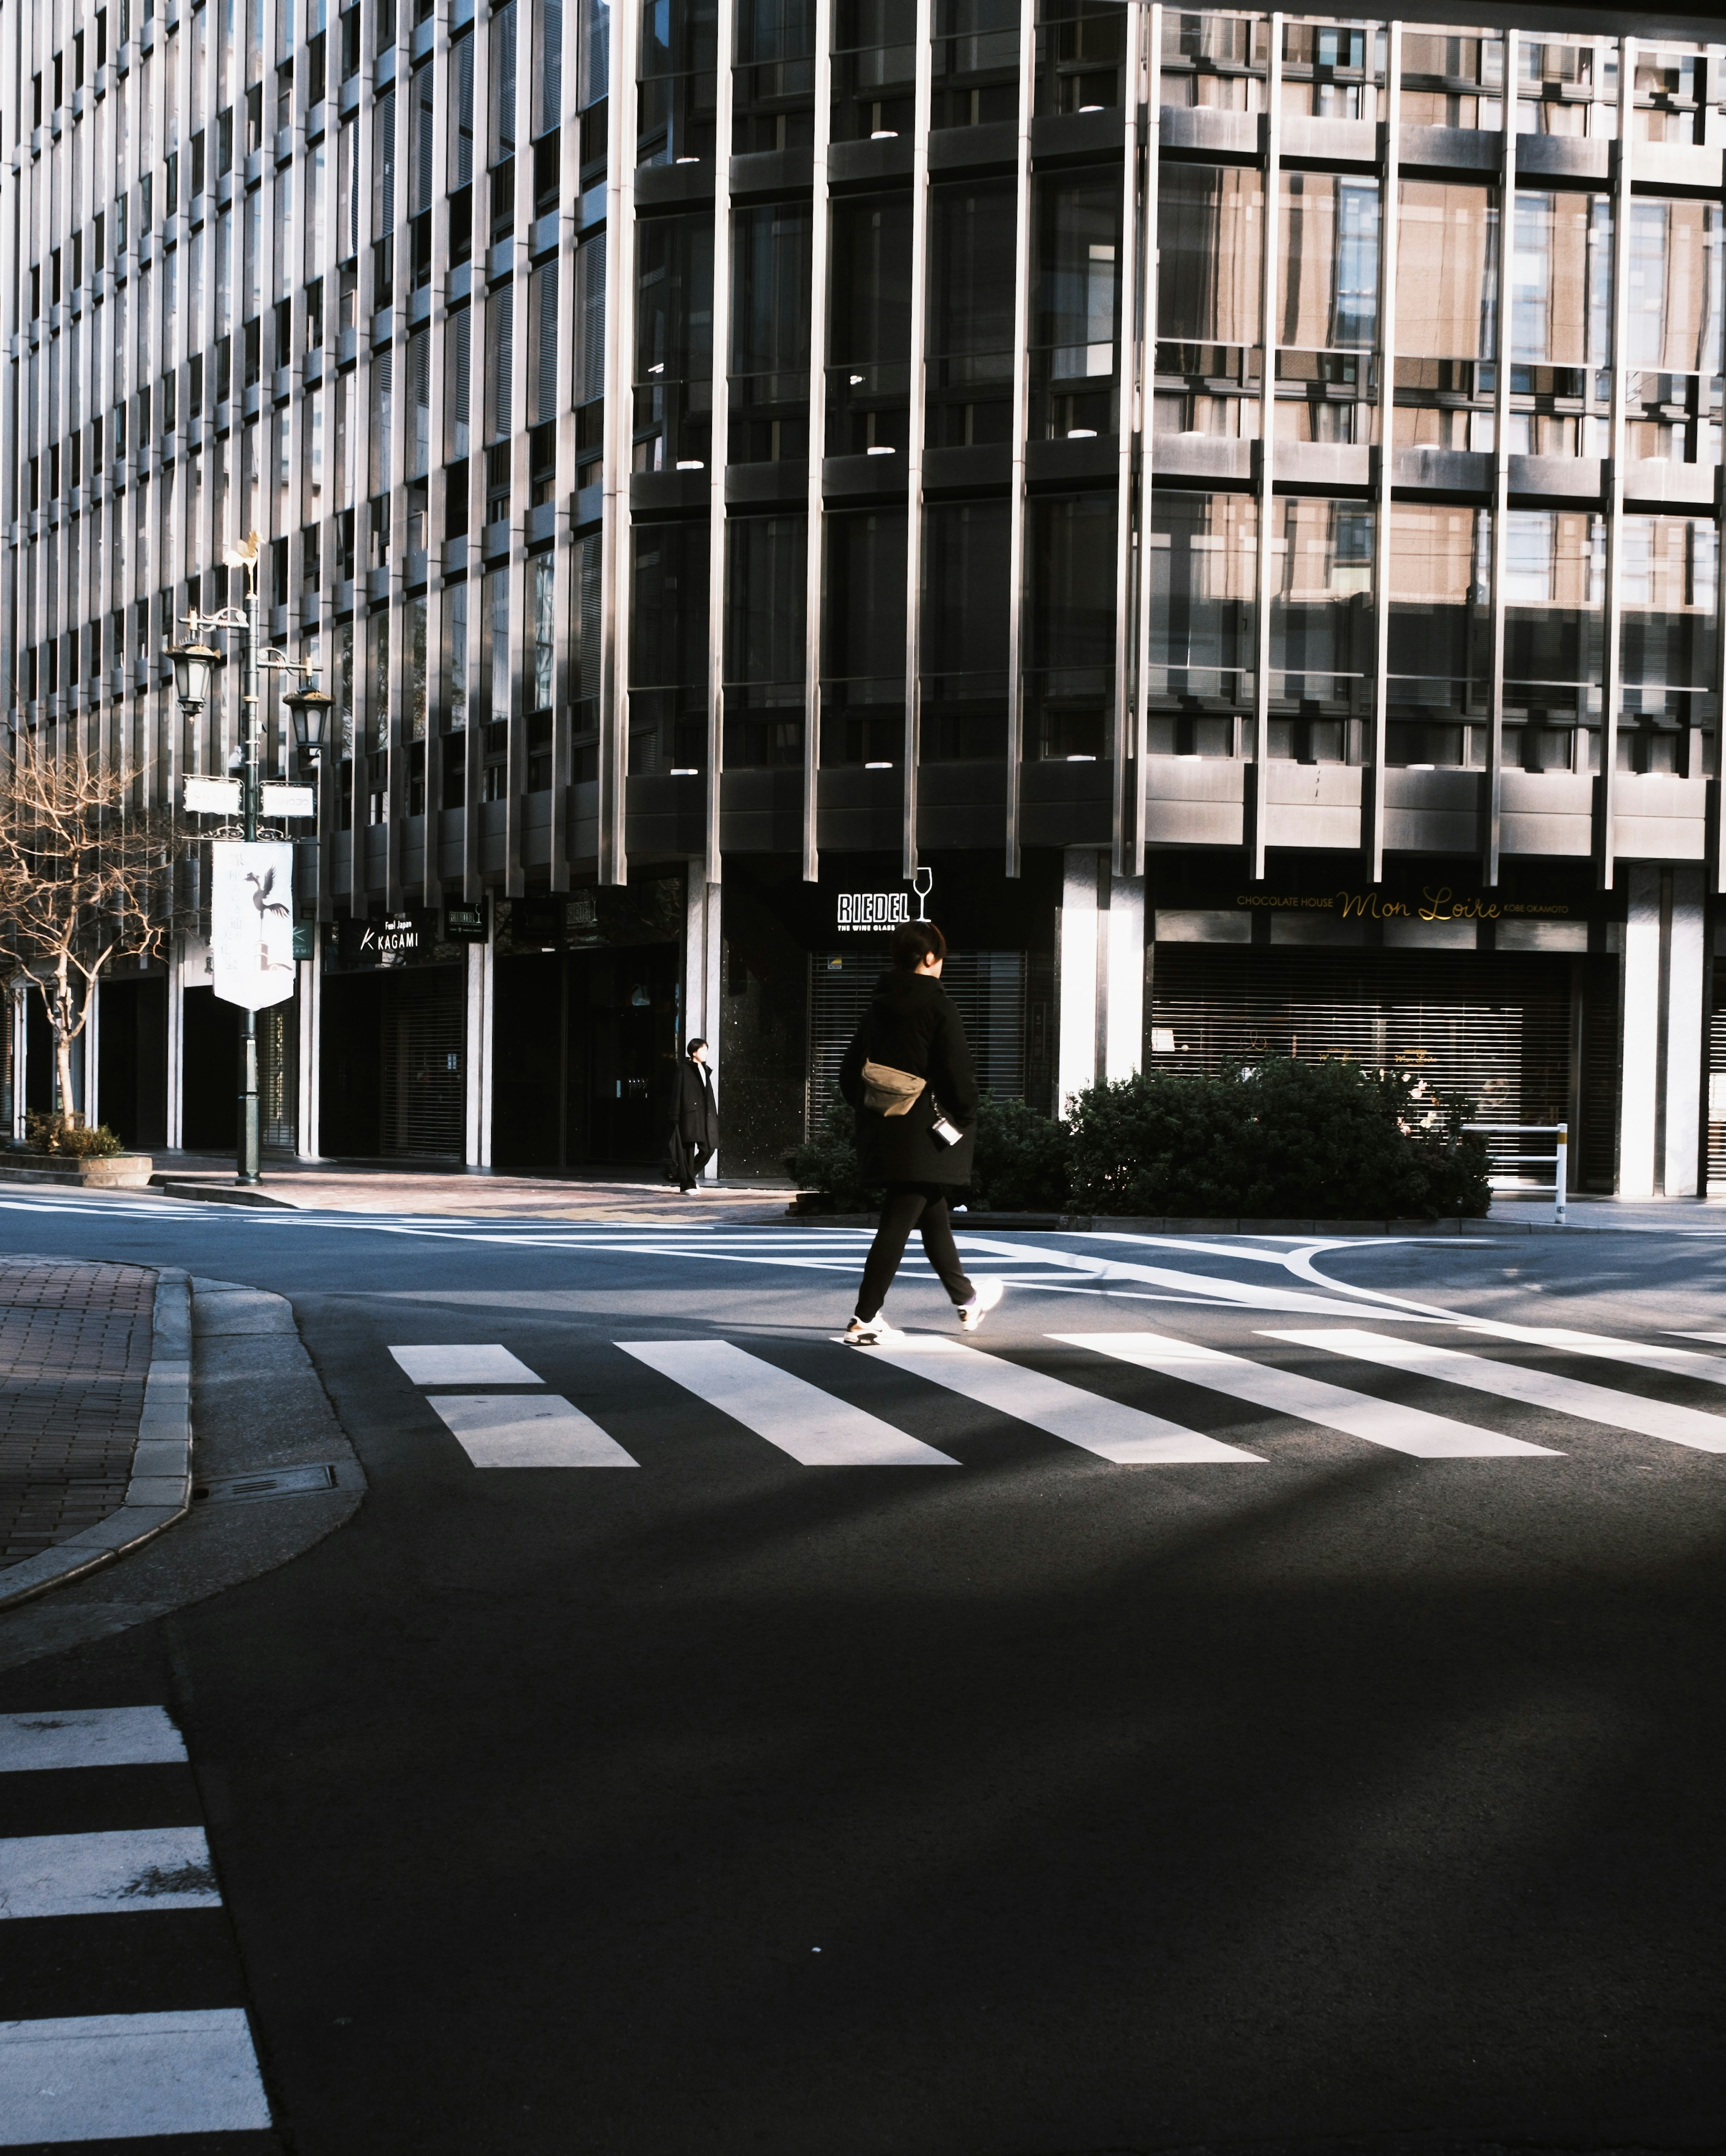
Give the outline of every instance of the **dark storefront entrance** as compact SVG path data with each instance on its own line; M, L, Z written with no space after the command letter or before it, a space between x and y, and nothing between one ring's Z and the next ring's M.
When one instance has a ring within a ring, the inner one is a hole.
M234 1147L238 1134L239 1009L217 998L212 987L187 988L182 998L182 1143L187 1150L227 1152ZM260 1142L268 1150L292 1152L296 1144L297 1082L297 999L290 999L257 1013ZM105 1016L101 1054L107 1053Z
M623 889L590 887L511 901L500 915L494 985L493 1165L501 1168L649 1167L662 1155L670 1081L682 1040L684 880L681 870L643 870Z
M100 989L97 1059L99 1118L131 1149L147 1150L166 1144L167 1091L167 982L164 974L104 979Z
M464 1158L465 1134L465 951L435 911L409 911L397 916L341 921L327 947L321 993L319 1151L327 1157L355 1158L414 1158L459 1162Z

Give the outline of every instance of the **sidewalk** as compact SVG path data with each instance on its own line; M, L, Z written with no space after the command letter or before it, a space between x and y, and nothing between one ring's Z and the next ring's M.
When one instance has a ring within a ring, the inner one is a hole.
M153 1186L165 1193L229 1203L273 1204L300 1209L414 1214L457 1214L598 1222L687 1223L691 1219L737 1224L783 1221L796 1187L792 1184L708 1184L687 1199L645 1171L604 1180L552 1173L532 1175L408 1164L264 1158L261 1188L244 1191L235 1184L233 1156L163 1152L157 1155Z
M0 1602L92 1560L137 1537L130 1528L147 1528L134 1479L156 1341L152 1322L159 1280L153 1270L131 1265L19 1258L0 1259Z

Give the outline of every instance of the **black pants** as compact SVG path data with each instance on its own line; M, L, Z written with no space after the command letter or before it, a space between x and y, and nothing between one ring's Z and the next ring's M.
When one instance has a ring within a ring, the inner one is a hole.
M877 1316L894 1280L912 1227L920 1226L924 1251L954 1304L968 1301L974 1291L961 1265L952 1232L949 1186L897 1183L887 1188L874 1242L867 1256L855 1315L867 1322Z
M685 1191L696 1187L712 1149L697 1141L686 1139L674 1129L668 1142L667 1156L667 1179L676 1182Z

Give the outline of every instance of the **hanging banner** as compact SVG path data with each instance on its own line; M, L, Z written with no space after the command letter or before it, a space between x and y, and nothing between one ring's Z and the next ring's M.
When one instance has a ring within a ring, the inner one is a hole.
M288 843L217 841L213 844L211 960L216 997L253 1011L268 1007L291 997L295 985L293 947L293 845Z

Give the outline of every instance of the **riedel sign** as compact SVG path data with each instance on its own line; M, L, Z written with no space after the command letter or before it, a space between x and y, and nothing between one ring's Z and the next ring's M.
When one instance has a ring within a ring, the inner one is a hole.
M837 895L837 928L843 932L883 932L898 927L912 919L908 894L902 892L876 893L840 893Z
M836 927L840 932L885 933L912 921L927 921L926 905L932 887L933 872L927 865L917 866L910 880L919 906L915 916L910 909L910 894L904 892L841 892L836 895Z

